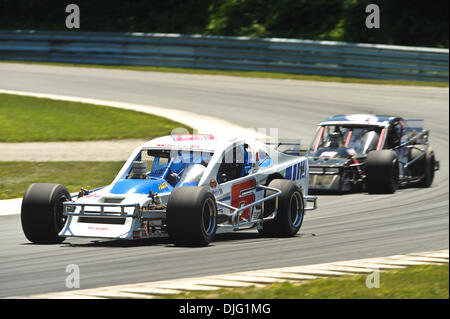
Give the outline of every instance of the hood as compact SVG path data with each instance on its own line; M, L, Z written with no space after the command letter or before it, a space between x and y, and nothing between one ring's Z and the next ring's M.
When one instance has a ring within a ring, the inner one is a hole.
M109 193L114 194L147 194L151 191L154 193L164 193L172 191L173 187L163 179L121 179L114 184Z
M309 165L310 167L319 166L344 166L348 159L344 158L335 158L321 157L317 157L315 158L310 158L309 161Z

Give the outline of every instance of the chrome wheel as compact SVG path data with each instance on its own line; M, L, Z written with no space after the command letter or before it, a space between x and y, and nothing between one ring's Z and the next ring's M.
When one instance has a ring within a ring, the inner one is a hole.
M294 227L299 227L301 224L303 220L304 212L303 202L301 196L298 192L295 192L292 197L291 201L290 210L291 208L290 214L291 220Z
M204 203L202 211L202 214L203 228L206 234L209 236L213 235L215 231L216 225L216 211L214 203L209 197Z

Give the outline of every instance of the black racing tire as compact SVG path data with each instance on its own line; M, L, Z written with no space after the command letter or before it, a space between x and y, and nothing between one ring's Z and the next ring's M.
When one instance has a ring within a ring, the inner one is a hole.
M166 221L169 240L177 246L207 246L213 241L217 228L217 207L215 199L212 193L206 187L188 186L176 188L170 194L167 204Z
M421 157L423 158L418 159L412 164L410 165L409 170L409 175L414 176L420 176L424 175L425 171L424 172L425 164L425 157ZM416 145L414 146L418 148L411 148L409 151L409 155L408 160L411 161L413 160L422 154L422 153L421 149L425 149L428 147L425 145L419 144L421 145Z
M258 230L263 236L272 237L290 237L295 235L300 229L303 222L305 210L303 195L298 185L293 181L281 179L275 179L270 182L268 186L274 188L281 190L282 194L278 198L278 209L276 217L272 220L264 221L262 229ZM275 210L275 199L272 199L265 202L263 216L269 216ZM275 192L267 189L266 196L276 193Z
M47 183L35 183L30 185L24 195L21 208L21 222L23 231L27 239L33 243L38 244L57 244L63 242L66 238L58 236L65 224L66 218L63 214L63 207L62 203L65 201L71 201L71 196L65 186L59 184Z
M399 182L399 169L397 156L395 152L391 150L383 150L379 151L373 151L369 152L365 164L366 182L369 193L374 194L392 194L397 190Z
M427 147L426 154L424 160L418 160L420 161L423 168L422 170L423 176L422 181L418 182L417 186L427 188L431 186L433 182L435 173L435 158L434 151L431 147Z

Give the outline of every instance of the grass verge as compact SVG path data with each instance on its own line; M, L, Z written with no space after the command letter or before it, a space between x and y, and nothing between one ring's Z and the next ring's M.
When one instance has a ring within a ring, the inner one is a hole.
M17 61L6 61L4 60L0 62L7 63L33 64L50 65L72 67L98 68L109 69L119 69L141 71L166 72L175 73L210 75L219 75L258 78L287 79L293 80L316 81L330 82L351 83L390 85L417 86L444 87L449 87L449 82L443 82L416 81L402 80L390 80L370 79L346 77L311 75L305 75L270 72L244 71L222 70L198 69L167 67L139 66L104 65L90 64L79 64L65 63L43 62Z
M449 264L444 265L429 265L413 266L403 269L380 272L379 277L379 288L366 288L367 275L361 275L325 278L317 279L301 284L286 283L274 284L259 288L252 287L246 288L221 289L216 291L200 292L190 292L162 297L173 299L449 299Z
M157 136L170 135L173 128L183 128L193 131L183 124L164 118L148 114L115 108L84 103L72 102L7 94L0 94L0 142L62 141L111 140L111 139L144 138L150 139Z
M78 192L81 186L90 189L110 184L125 162L5 162L0 161L0 200L13 198L22 197L29 185L36 182L52 182L62 184L66 186L70 192Z

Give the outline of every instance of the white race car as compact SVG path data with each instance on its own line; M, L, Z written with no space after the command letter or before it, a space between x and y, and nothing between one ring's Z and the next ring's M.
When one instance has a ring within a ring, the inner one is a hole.
M161 237L167 237L177 246L204 246L209 244L217 233L255 228L265 236L293 236L298 232L303 222L305 211L316 209L317 197L308 195L309 170L307 157L284 154L271 145L255 140L220 138L210 135L174 135L154 139L136 148L110 185L89 191L82 188L79 194L72 196L62 184L38 183L30 185L23 198L21 217L23 230L27 238L33 243L60 243L67 237L80 237L122 239L128 240Z

